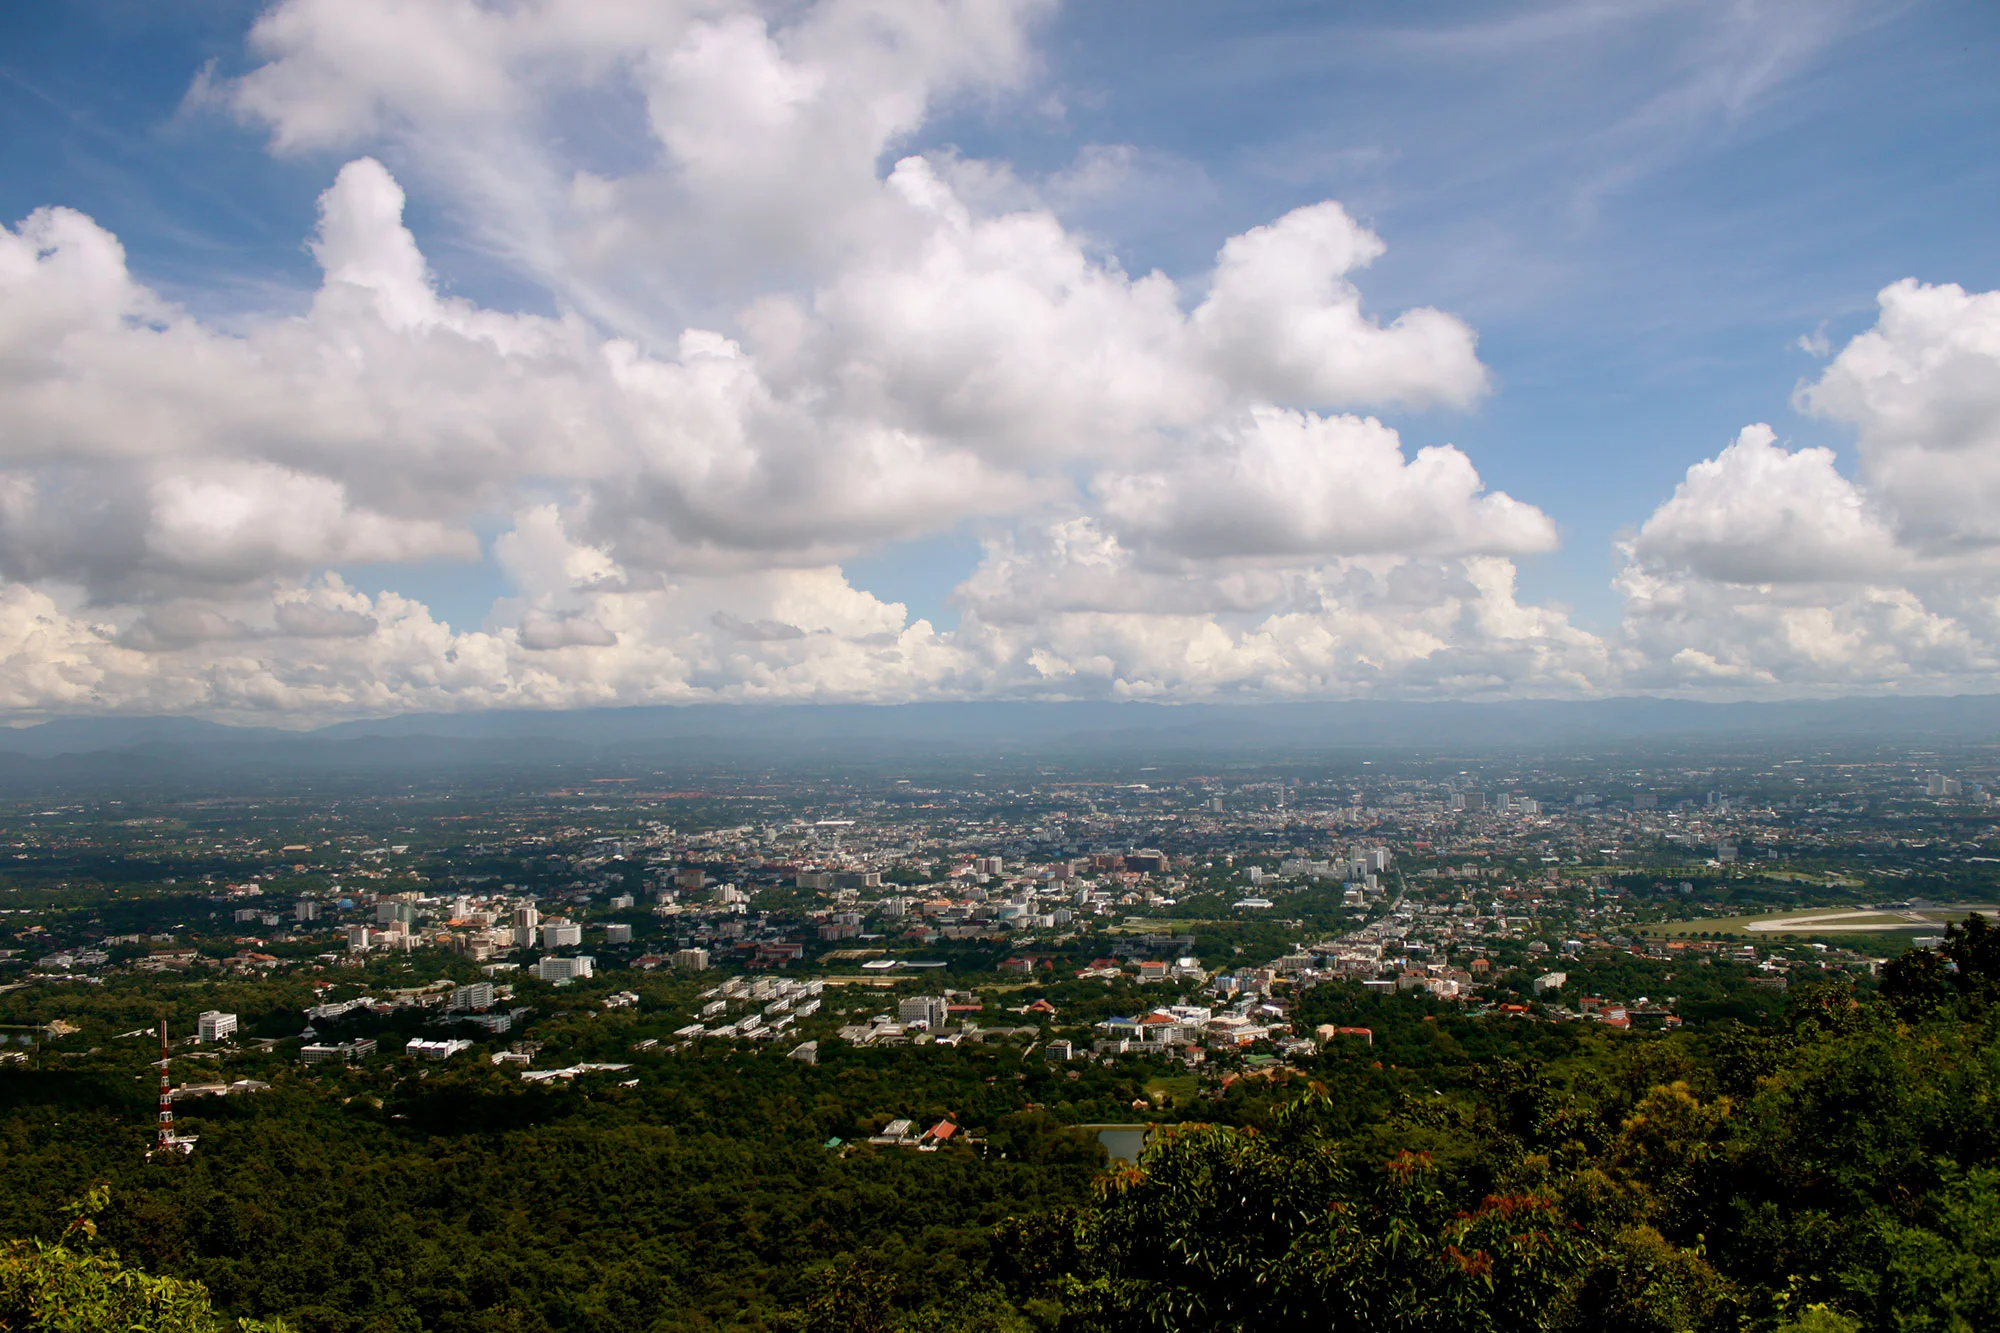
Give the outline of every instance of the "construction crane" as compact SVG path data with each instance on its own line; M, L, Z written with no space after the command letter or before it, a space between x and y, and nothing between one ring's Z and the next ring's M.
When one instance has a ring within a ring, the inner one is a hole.
M199 1136L176 1134L174 1126L167 1040L167 1024L164 1017L159 1024L160 1058L157 1064L160 1071L160 1089L156 1146L147 1153L148 1160L156 1154L179 1153L183 1155L191 1154Z

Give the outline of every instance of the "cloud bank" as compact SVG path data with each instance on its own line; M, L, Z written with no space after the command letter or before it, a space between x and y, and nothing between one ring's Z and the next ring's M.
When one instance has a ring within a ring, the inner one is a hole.
M1556 548L1557 528L1533 503L1491 489L1458 447L1407 448L1383 412L1474 410L1494 388L1467 323L1435 308L1373 312L1359 282L1386 243L1334 201L1313 201L1216 243L1206 274L1134 273L1062 216L1076 177L1119 156L1101 145L1046 181L914 143L941 110L1031 97L1040 0L824 0L804 5L556 0L496 8L463 0L280 0L255 24L242 76L199 81L193 98L329 168L311 248L321 282L300 311L203 322L146 285L107 228L53 205L0 232L0 702L16 716L109 709L297 721L406 710L700 701L1589 695L1622 689L1780 691L1956 686L1993 670L2000 432L2000 297L1901 283L1797 405L1856 431L1856 476L1825 450L1788 451L1761 425L1688 474L1623 551L1624 624L1599 634L1519 597L1516 559ZM851 557L970 525L987 536L946 630L852 585L841 568ZM547 297L541 310L499 309L450 293L405 223L406 181L464 220L470 240ZM447 625L415 599L357 591L335 569L451 560L496 562L514 589L477 625ZM619 125L596 148L556 129L578 115Z

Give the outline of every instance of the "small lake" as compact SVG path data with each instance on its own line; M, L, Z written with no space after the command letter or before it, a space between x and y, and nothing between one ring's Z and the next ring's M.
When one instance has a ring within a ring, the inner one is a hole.
M1094 1130L1113 1162L1136 1163L1148 1136L1148 1127L1144 1125L1099 1125L1086 1127Z

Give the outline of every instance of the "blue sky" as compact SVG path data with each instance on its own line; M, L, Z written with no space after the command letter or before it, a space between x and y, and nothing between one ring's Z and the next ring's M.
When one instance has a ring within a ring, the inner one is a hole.
M1846 477L1861 469L1855 417L1795 410L1793 394L1877 318L1876 292L1905 277L1980 293L1999 288L2000 7L1949 3L1087 4L1022 17L1029 52L1018 70L986 84L934 86L923 123L893 136L876 164L881 177L913 151L1008 166L1084 247L1134 276L1159 268L1180 284L1184 309L1200 299L1221 242L1305 206L1332 199L1387 246L1371 267L1350 273L1371 313L1437 306L1474 331L1490 387L1473 405L1358 403L1400 431L1405 451L1455 443L1487 486L1540 509L1561 538L1557 550L1510 549L1522 601L1566 607L1574 627L1609 637L1629 612L1615 542L1632 537L1689 473L1755 422L1769 422L1783 447L1831 446ZM574 302L498 243L485 202L452 181L436 124L273 150L273 120L221 95L189 98L199 75L221 89L272 59L245 42L264 5L213 0L166 7L114 0L10 8L0 18L0 218L12 223L49 204L83 212L124 244L132 275L225 337L255 319L306 311L322 276L307 243L335 173L363 152L380 159L408 197L402 216L443 292L497 311L555 315ZM959 614L951 596L1010 517L973 513L940 529L846 546L837 558L855 585L951 627ZM549 97L535 122L550 158L612 176L642 168L655 152L633 91L603 81ZM327 562L365 593L400 590L459 627L479 626L495 597L528 597L514 573L453 558ZM512 522L502 504L463 519L487 551ZM660 319L726 325L734 307L697 301ZM800 285L774 260L771 288Z

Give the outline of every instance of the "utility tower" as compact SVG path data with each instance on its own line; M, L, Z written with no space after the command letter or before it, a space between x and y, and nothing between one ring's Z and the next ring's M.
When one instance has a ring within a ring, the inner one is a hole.
M156 1147L146 1153L149 1159L155 1154L180 1153L184 1155L192 1153L198 1136L183 1136L175 1133L174 1126L167 1040L167 1024L164 1017L159 1024L160 1058L157 1064L160 1071L160 1088Z

